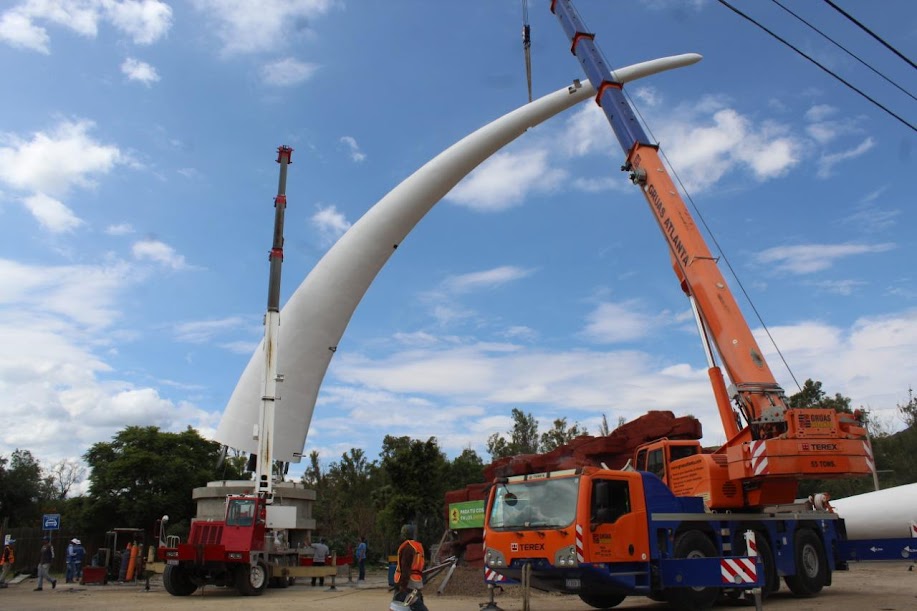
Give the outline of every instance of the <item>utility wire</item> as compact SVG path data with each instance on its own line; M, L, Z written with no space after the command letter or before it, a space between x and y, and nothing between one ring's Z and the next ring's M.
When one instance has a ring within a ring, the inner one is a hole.
M917 69L917 65L915 63L905 56L879 36L874 33L852 16L846 12L830 0L823 0L829 5L863 30L879 42L906 62L913 68Z
M772 0L772 2L819 34L840 49L859 62L874 73L882 78L908 96L917 101L916 97L892 80L860 58L814 26L777 0Z
M631 106L653 141L657 142L657 146L666 164L670 169L681 190L692 207L696 216L700 221L740 289L784 365L784 366L801 393L802 389L793 371L772 335L768 327L730 262L723 249L718 242L715 235L709 226L671 162L657 140L647 122L640 112L638 107L625 89L621 91L627 96Z
M796 47L752 18L730 4L725 0L719 0L717 1L741 17L747 20L793 50L842 83L903 124L908 127L913 131L917 132L917 127L907 121L847 81Z

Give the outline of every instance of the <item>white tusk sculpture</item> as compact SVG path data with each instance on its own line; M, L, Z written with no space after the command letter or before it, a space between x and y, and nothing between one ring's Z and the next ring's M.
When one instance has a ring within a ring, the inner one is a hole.
M917 530L914 526L917 521L917 482L829 501L831 505L840 517L844 518L848 537L852 540L917 537Z
M371 208L328 251L293 294L281 311L278 371L285 375L279 394L282 399L276 412L274 459L285 462L300 462L320 385L336 348L352 315L371 283L396 248L427 212L463 178L493 154L531 128L595 94L588 80L584 79L506 114L462 139L435 157L397 186ZM216 440L228 446L251 453L258 447L253 435L261 401L262 349L259 345L243 372L227 405L215 436ZM684 54L644 62L616 70L612 75L621 83L696 63L702 58L699 54Z

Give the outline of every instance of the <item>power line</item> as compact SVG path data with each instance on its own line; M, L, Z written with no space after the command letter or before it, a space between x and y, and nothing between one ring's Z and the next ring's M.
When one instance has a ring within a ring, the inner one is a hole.
M827 35L777 0L771 0L779 7L803 23L859 62L874 73L916 101L916 97L892 80Z
M826 3L839 12L887 48L909 64L913 68L917 69L917 65L880 37L874 33L852 16L839 7L833 2L830 0L824 0Z
M908 127L913 131L917 132L917 128L913 125L874 99L802 51L752 18L730 4L725 0L719 0L717 1L741 17L747 20L799 54L836 79L903 124Z

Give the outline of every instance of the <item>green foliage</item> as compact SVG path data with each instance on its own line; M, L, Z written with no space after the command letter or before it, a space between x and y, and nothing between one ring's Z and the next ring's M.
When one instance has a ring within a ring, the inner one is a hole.
M44 503L54 496L51 478L44 474L39 463L28 450L16 449L8 458L0 456L0 522L4 518L8 518L11 527L40 525Z
M554 420L553 428L541 435L541 452L548 452L553 450L568 443L578 436L584 435L588 435L588 431L584 427L580 427L579 422L567 427L567 418L563 417Z
M833 409L838 412L853 413L850 407L851 399L843 396L837 392L834 397L828 397L822 389L822 382L807 379L804 384L802 390L788 398L788 406L792 408L818 408Z
M899 412L904 420L907 427L914 428L917 424L917 397L914 396L912 388L908 388L908 401L904 404L898 404L897 407Z
M489 437L487 443L487 450L493 460L521 454L534 454L539 452L540 447L537 422L531 414L527 414L516 408L512 408L512 415L514 423L512 431L507 431L511 439L507 442L505 438L496 433Z
M111 442L100 442L93 445L83 457L91 468L90 483L90 502L86 509L88 522L94 529L101 530L117 527L135 527L152 529L156 520L163 515L169 515L171 523L177 523L188 519L195 514L195 504L192 498L192 489L218 479L241 479L241 474L227 461L219 471L217 465L222 452L220 444L202 438L196 430L190 428L180 433L164 432L153 426L146 427L130 426L117 433Z
M483 470L484 465L482 460L473 449L467 448L450 463L446 465L445 484L446 490L454 490L462 488L471 483L479 483L484 481Z

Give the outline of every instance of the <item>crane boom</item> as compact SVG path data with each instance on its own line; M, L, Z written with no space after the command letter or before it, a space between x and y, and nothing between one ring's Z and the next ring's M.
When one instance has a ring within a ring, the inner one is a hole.
M277 372L278 349L280 318L280 290L284 240L283 232L286 203L286 180L288 166L291 162L292 147L280 146L277 150L278 154L277 161L280 165L278 192L274 200L275 216L272 248L269 255L270 267L267 308L264 320L265 332L263 346L265 359L259 425L255 433L258 443L256 475L256 493L269 505L273 500L273 458L276 403L279 399L277 392L277 384L283 380L282 375Z
M551 8L571 42L571 52L577 57L597 93L595 101L603 110L627 158L622 168L642 191L665 238L679 283L691 302L707 352L709 374L727 441L716 453L725 459L686 458L693 481L702 481L708 496L711 488L734 489L736 480L742 482L743 494L731 493L736 499L725 501L729 506L745 506L771 502L790 502L794 497L799 478L837 478L869 474L874 469L864 427L851 416L817 408L789 409L784 393L767 364L757 342L702 235L661 160L657 146L648 139L623 91L623 83L617 82L594 41L595 36L586 29L571 0L552 0ZM707 342L712 343L733 385L729 393ZM742 429L730 402L730 395L746 425Z

